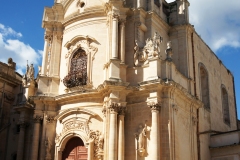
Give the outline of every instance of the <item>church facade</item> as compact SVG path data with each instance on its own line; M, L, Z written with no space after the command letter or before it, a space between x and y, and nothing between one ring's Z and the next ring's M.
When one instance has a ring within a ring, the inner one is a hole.
M190 4L187 0L177 0L168 4L165 0L152 0L148 1L140 0L55 0L54 5L44 10L42 27L46 30L44 37L45 43L42 64L39 68L37 78L34 80L34 69L32 65L27 66L27 72L22 78L23 97L21 102L15 102L10 117L11 124L9 130L10 134L5 134L8 140L2 150L5 159L30 160L152 160L206 160L239 159L239 152L231 150L226 152L225 146L239 147L239 134L237 124L236 104L234 86L234 79L231 73L198 35L189 21L188 8ZM17 127L17 132L13 134L13 127ZM226 143L221 143L224 136ZM235 140L229 142L229 137ZM219 153L219 148L224 150Z

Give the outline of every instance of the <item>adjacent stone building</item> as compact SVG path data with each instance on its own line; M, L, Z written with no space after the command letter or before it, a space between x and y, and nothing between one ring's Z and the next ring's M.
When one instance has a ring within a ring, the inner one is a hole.
M15 125L19 125L19 133L14 135L10 129L15 144L8 138L8 146L14 146L7 149L5 159L30 160L68 160L72 159L91 160L206 160L239 159L239 150L231 153L224 149L219 153L216 148L234 144L239 148L239 133L237 129L236 103L234 89L234 80L232 74L222 63L198 35L189 21L188 8L190 4L187 0L178 0L168 3L163 0L55 0L54 7L45 7L42 26L45 30L45 41L42 65L39 69L37 78L34 79L34 66L27 66L27 71L22 80L25 100L12 108L18 114ZM225 139L235 139L226 143L220 135L229 135L225 132L234 134Z

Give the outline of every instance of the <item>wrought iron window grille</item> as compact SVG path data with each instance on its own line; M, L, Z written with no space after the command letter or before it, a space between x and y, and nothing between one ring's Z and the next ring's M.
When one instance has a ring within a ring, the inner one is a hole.
M87 83L87 56L85 51L80 48L74 54L72 58L70 64L71 62L70 70L67 76L64 77L63 81L64 85L68 88L70 88L78 86L86 85Z

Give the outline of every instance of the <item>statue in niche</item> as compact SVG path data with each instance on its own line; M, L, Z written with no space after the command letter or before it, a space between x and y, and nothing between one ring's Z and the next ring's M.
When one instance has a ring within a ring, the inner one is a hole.
M170 40L168 43L167 41L167 49L165 50L166 56L166 60L171 61L172 61L172 56L173 54L172 49L172 45Z
M138 128L137 133L135 134L137 142L138 142L136 148L137 151L139 155L143 157L145 155L146 151L146 145L147 131L148 131L147 126L145 123L144 127L141 123Z
M147 129L146 125L146 123L144 127L141 125L139 125L138 133L139 133L138 137L139 137L138 141L139 149L145 149L146 134Z

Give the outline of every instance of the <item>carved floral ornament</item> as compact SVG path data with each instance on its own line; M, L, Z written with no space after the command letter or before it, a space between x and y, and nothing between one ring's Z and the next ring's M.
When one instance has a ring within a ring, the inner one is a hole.
M77 36L75 37L70 41L65 44L65 47L67 47L68 51L65 55L65 59L68 59L73 52L78 49L81 48L85 51L88 56L89 53L93 54L91 56L91 60L94 60L95 59L95 55L98 50L98 48L90 44L94 41L96 41L95 39L89 36Z
M89 136L90 131L88 121L83 121L75 119L71 119L73 120L68 121L63 124L63 128L61 133L56 135L55 142L58 143L59 143L62 138L67 134L73 132L71 131L77 132L79 131L80 132L87 136Z
M103 136L101 132L97 130L98 131L93 131L91 130L89 134L89 139L93 141L94 147L94 156L98 158L98 159L102 159L103 157L103 152L104 140Z

